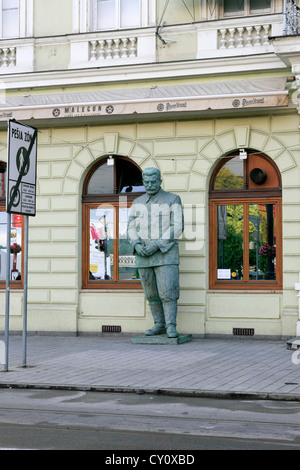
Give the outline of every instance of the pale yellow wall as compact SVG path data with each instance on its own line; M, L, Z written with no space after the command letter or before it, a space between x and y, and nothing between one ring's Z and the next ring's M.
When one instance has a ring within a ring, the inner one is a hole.
M35 66L36 70L41 71L45 70L49 71L54 70L60 70L67 69L70 61L70 46L69 42L65 40L65 38L60 37L60 41L49 44L48 42L44 42L39 41L36 45L35 50Z
M174 35L174 32L165 34L165 36L173 41L177 41L174 43L169 43L165 44L158 39L157 42L157 61L172 60L184 60L195 59L197 52L197 34L194 30L187 32L186 30L182 32L176 32Z
M72 33L73 27L72 22L73 0L34 0L34 37L45 36L53 36L61 34L68 34Z
M199 17L199 2L194 2L190 0L185 0L185 5L182 0L171 0L168 5L166 9L165 8L167 2L164 0L157 0L157 12L158 24L162 18L168 24L177 24L188 23L194 21L193 17L194 13L193 2L195 5L195 15L196 21Z
M151 324L152 320L142 292L101 292L81 291L81 194L83 181L90 167L101 157L111 153L124 155L132 159L143 168L157 165L162 171L164 189L179 193L184 204L197 204L199 215L197 244L191 242L191 235L196 223L190 217L186 216L186 236L180 243L181 264L180 269L181 296L179 302L178 326L180 331L201 334L231 334L233 327L255 327L256 335L294 335L298 313L298 300L294 285L298 280L300 261L300 183L299 115L281 115L270 116L210 119L187 121L50 129L41 129L39 135L37 216L30 219L29 276L29 328L33 330L66 331L100 331L103 324L121 324L123 332L142 332ZM234 293L208 293L208 182L214 166L224 154L237 149L241 143L247 147L262 151L274 159L282 174L283 188L283 252L284 284L283 293ZM21 318L20 292L11 294L20 304L14 313L18 317L12 319L13 328L18 329ZM0 145L4 155L6 132L0 134ZM100 309L98 305L104 305L107 309ZM5 319L1 313L1 325ZM5 294L0 295L2 303Z

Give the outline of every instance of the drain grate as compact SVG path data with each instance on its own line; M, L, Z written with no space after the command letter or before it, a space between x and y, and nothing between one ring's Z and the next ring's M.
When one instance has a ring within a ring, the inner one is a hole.
M121 333L121 326L109 325L102 325L102 332L105 333Z
M238 336L254 336L255 331L254 328L233 328L233 335Z

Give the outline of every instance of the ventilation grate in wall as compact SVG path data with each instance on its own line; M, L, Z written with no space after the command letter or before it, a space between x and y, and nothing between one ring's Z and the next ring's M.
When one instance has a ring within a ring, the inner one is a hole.
M254 336L255 331L254 328L233 328L233 335L238 336Z
M121 326L109 325L102 325L102 332L105 333L121 333Z

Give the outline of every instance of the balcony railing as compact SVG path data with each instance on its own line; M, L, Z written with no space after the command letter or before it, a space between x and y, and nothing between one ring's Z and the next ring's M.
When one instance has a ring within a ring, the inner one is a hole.
M16 47L2 47L4 48L0 48L0 66L1 68L14 67L16 66Z
M71 54L71 60L68 68L89 67L103 67L115 65L127 65L146 62L156 62L156 37L154 28L141 29L127 31L105 32L100 32L70 36Z
M109 39L93 40L89 41L89 61L104 61L133 58L137 58L137 53L138 37L133 37L117 38Z
M272 47L269 41L269 36L282 35L283 21L282 15L263 15L263 16L239 18L228 18L212 22L202 23L198 24L198 49L197 58L234 56L265 53L272 51Z
M0 41L0 74L19 73L25 72L29 72L33 71L34 57L34 45L32 39L10 39L8 40L4 39Z

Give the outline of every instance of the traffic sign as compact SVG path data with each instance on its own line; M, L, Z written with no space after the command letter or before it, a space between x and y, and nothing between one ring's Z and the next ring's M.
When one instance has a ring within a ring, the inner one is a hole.
M6 202L6 212L10 213L34 216L36 215L36 176L37 154L37 129L25 125L13 120L9 120L8 139L7 191Z

